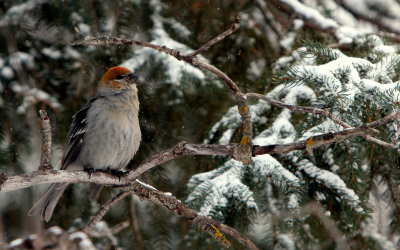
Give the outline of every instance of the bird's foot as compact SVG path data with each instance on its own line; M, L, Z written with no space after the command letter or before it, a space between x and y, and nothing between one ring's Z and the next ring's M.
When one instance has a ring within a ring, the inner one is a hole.
M127 172L128 171L124 171L108 168L107 169L112 175L116 176L119 180L120 181L122 177L124 177Z
M96 172L96 171L91 165L87 164L88 165L84 165L84 171L85 171L89 174L89 178L90 178L92 174Z

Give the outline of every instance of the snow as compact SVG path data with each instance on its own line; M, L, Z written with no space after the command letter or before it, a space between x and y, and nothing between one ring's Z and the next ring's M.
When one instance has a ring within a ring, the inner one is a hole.
M386 45L377 37L371 36L366 42L372 43L374 50L385 55L382 59L374 63L362 58L350 57L335 49L327 49L321 53L329 53L330 62L316 66L313 58L309 57L305 60L301 57L307 49L303 48L296 51L290 56L277 60L277 69L285 67L293 63L297 64L290 77L295 79L295 84L280 84L265 95L291 105L298 105L300 101L312 104L324 105L323 100L328 98L335 99L330 105L331 112L338 117L343 117L337 110L352 110L356 97L367 97L366 91L379 91L383 93L392 92L391 98L393 102L399 101L399 82L391 82L394 75L394 67L398 61L399 56L394 55L395 47ZM352 189L348 188L343 180L336 173L342 166L337 164L332 149L328 148L323 155L323 160L329 167L330 171L318 168L311 161L304 159L294 152L286 155L297 167L297 171L293 173L285 168L277 159L270 155L262 155L253 157L253 163L241 169L230 160L221 166L211 171L193 176L190 180L188 186L192 191L187 201L198 201L203 199L201 210L204 214L213 214L218 206L226 206L226 193L235 186L239 187L247 193L252 193L241 181L243 173L250 173L254 175L253 184L269 178L274 185L283 183L293 188L300 187L303 173L337 194L337 199L351 207L356 213L365 214L360 198ZM254 145L266 145L288 143L324 133L344 130L344 128L323 116L318 116L321 120L310 128L304 129L300 135L296 134L292 121L292 110L282 109L266 129L258 133L253 140ZM214 141L217 133L220 137L218 141L221 145L230 143L234 132L241 126L241 119L236 106L232 106L211 129L206 143ZM250 106L254 126L263 125L267 121L265 115L271 108L270 104L261 100ZM288 194L286 208L291 209L299 207L299 198L296 193ZM316 197L321 201L327 199L326 194L319 192ZM353 117L351 123L359 123L358 117ZM309 119L314 115L308 114ZM357 164L352 166L358 168Z
M281 0L279 1L290 6L295 12L304 17L314 22L318 23L318 25L324 29L332 29L337 27L338 25L335 21L329 18L327 18L320 14L320 12L305 5L296 0Z
M50 96L49 94L44 91L37 88L31 88L26 85L21 85L14 81L11 85L11 89L16 93L24 97L21 105L17 108L17 113L22 114L20 113L25 113L26 109L32 104L38 102L38 101L48 103L52 108L57 109L62 109L62 106L55 97Z
M217 174L215 170L213 174L206 174L194 175L189 182L189 186L193 186L196 184L193 192L187 197L186 203L191 203L199 199L203 199L202 205L198 212L204 215L212 215L217 213L216 208L220 208L226 206L229 198L233 198L243 204L247 209L258 210L257 204L255 202L252 191L240 181L243 175L243 165L237 161L232 159L227 161L222 168L226 170Z
M173 30L181 36L187 38L193 33L186 27L172 18L162 18L162 20L166 23L167 23L171 26Z
M339 26L335 33L335 34L338 40L339 40L339 44L348 44L352 43L355 39L362 37L373 32L371 29L358 27L343 26Z
M366 220L362 226L362 235L369 237L373 240L383 249L396 249L395 245L398 239L394 239L397 237L392 237L391 226L395 217L394 211L395 207L391 199L387 195L389 188L387 183L384 178L378 175L374 178L372 182L372 186L371 190L369 194L368 205L371 210L370 216Z
M287 32L285 35L287 36L281 40L280 41L280 46L289 51L292 49L292 45L293 47L297 34L298 36L298 32L304 25L304 21L301 19L295 19L293 22L293 31Z
M276 178L280 181L284 182L288 185L295 187L299 187L300 185L298 177L297 177L285 168L274 158L270 155L259 155L252 158L253 162L251 166L251 171L255 173L255 175L264 178L270 175L274 176L271 178Z
M292 194L289 195L289 198L287 204L287 208L290 209L294 209L299 208L299 199L297 195L292 193Z
M77 27L79 30L79 32L83 35L89 35L91 34L91 30L90 26L84 23L79 23L77 26Z
M332 189L353 209L358 213L365 213L363 208L361 207L361 203L360 199L357 194L353 190L348 188L342 179L337 175L329 171L321 169L317 167L312 163L308 160L304 159L297 163L299 169L305 172L309 176L314 179L318 182L326 186L327 188Z
M56 226L55 226L48 228L48 231L53 234L56 235L60 235L64 232L63 231L60 227Z
M225 145L229 144L235 130L236 129L227 129L223 134L218 142L221 145Z
M148 188L154 190L158 190L156 188L152 186L137 179L135 181Z
M296 249L295 244L293 241L293 238L295 238L291 235L285 234L280 234L276 236L277 243L279 244L281 248L280 249L290 250L294 250Z
M7 66L5 68L4 66L1 70L1 73L0 73L2 76L3 77L6 79L10 79L14 78L14 73L12 69L13 68L11 68Z
M69 239L70 241L74 241L79 240L79 248L83 250L95 250L96 248L85 233L81 232L75 232L70 234Z
M200 80L205 80L205 74L200 69L182 61L179 61L171 56L154 50L149 48L141 47L141 48L134 50L134 54L132 58L125 61L120 65L134 71L139 68L151 58L158 62L163 62L166 68L165 72L168 78L168 82L176 87L179 87L181 79L184 75L189 75ZM184 53L189 53L193 51L184 44L172 39L165 29L163 22L164 18L161 16L162 4L157 0L151 0L150 5L154 7L151 19L153 22L153 27L150 32L153 39L150 42L150 43L182 51ZM201 59L207 61L203 56L197 56ZM171 23L171 20L167 21ZM182 30L182 27L178 28Z
M9 247L12 248L17 247L23 244L24 240L20 238L19 238L17 239L16 239L10 242Z
M35 8L39 5L47 1L45 0L31 0L22 3L18 5L15 5L8 9L8 10L0 21L0 28L3 27L11 22L12 23L16 22L17 20L23 16L23 14Z
M263 58L250 62L250 66L247 70L247 78L251 79L252 80L256 80L260 77L261 77L263 73L266 68L266 63L265 59L261 59Z
M30 54L24 52L18 51L10 55L10 62L11 66L15 69L18 69L22 64L26 66L29 70L30 69L34 68L35 65L33 56Z
M48 57L54 60L60 59L62 55L62 54L59 50L52 48L43 48L41 52Z
M64 57L67 59L79 59L81 58L81 54L76 50L72 48L69 46L68 45L65 49L65 53Z

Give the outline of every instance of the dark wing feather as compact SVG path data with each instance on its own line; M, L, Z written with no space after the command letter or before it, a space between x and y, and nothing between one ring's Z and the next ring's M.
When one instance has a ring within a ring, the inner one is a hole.
M74 162L77 158L81 150L84 143L84 137L86 130L86 126L87 126L86 122L87 114L89 109L92 105L99 97L94 97L79 111L73 116L73 121L68 134L68 137L64 151L64 157L63 155L62 165L61 169L66 169L68 165Z

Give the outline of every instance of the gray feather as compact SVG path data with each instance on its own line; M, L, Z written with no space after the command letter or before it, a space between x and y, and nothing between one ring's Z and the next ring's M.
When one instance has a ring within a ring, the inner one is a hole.
M64 150L61 169L76 170L83 170L85 165L96 169L120 169L125 167L134 156L139 147L141 139L141 134L138 117L139 105L136 84L130 84L128 90L117 93L113 92L99 92L97 96L93 98L78 112L74 115L72 124ZM53 213L55 206L69 184L52 184L44 196L32 207L28 215L40 215L43 220L49 221ZM96 196L94 191L92 196Z
M31 209L28 214L30 216L40 215L42 220L44 220L48 222L52 216L54 209L66 188L67 188L68 184L52 184L48 190L39 201L38 200L35 204Z

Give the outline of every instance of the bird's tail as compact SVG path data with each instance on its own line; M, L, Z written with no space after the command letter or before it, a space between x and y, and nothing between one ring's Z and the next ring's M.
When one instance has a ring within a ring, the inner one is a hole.
M42 220L44 220L47 222L51 219L54 209L66 188L67 188L68 184L62 183L60 184L52 184L47 191L40 200L35 203L28 213L29 217L30 216L40 215Z

